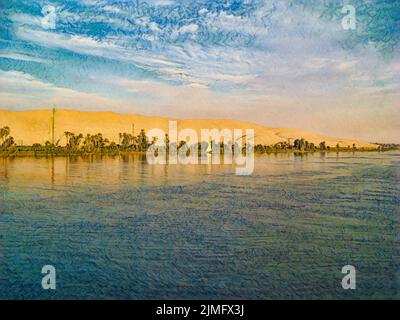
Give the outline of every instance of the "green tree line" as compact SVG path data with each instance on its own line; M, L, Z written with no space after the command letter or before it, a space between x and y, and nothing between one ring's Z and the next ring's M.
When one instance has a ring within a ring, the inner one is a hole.
M48 141L43 144L36 143L31 146L23 146L17 145L14 139L11 135L10 127L6 126L0 129L0 151L11 152L32 152L35 154L85 154L108 153L131 152L144 152L157 140L149 141L144 129L141 129L139 135L135 135L128 133L119 133L117 142L104 138L102 133L92 134L73 133L68 131L64 132L66 142L64 146L60 145L60 139L54 144ZM354 151L363 149L357 149L355 145L342 147L338 144L334 147L327 146L325 141L315 144L302 138L298 138L291 143L284 141L271 145L264 145L258 144L254 146L255 153L264 153L288 151L301 152L334 151ZM198 150L204 152L208 147L208 142L202 142L198 144ZM218 143L212 142L213 146L217 146L222 154L226 149L223 143ZM184 146L188 147L185 141L181 141L175 146L171 146L177 148L178 150ZM164 141L167 147L167 153L169 148L169 138L167 133ZM241 150L246 151L246 145ZM232 149L239 147L232 145ZM384 150L381 146L378 150Z

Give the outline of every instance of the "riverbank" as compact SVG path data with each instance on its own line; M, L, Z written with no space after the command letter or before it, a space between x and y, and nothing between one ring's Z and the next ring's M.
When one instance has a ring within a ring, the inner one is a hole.
M55 150L48 151L44 150L30 150L25 147L23 148L15 147L8 150L0 150L0 157L4 158L7 157L63 157L89 156L93 155L108 156L112 156L136 154L140 154L144 155L147 153L143 151L121 150L116 149L112 150L109 149L99 150L95 152L75 151L73 152L61 147ZM386 149L361 148L356 150L345 148L339 148L341 149L319 150L299 150L289 149L285 150L277 149L271 149L265 152L255 151L255 155L285 153L295 154L326 153L348 153L371 152L385 152L395 150L400 150L396 148ZM222 151L220 155L224 155Z

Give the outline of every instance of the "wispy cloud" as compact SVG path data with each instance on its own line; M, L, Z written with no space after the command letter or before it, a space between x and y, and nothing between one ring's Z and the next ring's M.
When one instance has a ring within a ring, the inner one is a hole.
M23 61L41 63L47 63L48 61L48 60L40 58L34 57L27 55L15 53L2 53L0 50L0 58L13 59L11 60Z
M0 93L0 108L7 108L11 107L19 109L46 108L51 108L55 106L63 106L63 108L79 108L87 110L99 110L97 109L108 110L118 108L122 110L127 110L125 105L120 102L107 99L96 94L87 93L69 89L56 87L52 84L41 81L29 74L16 71L0 71L0 86L2 90Z

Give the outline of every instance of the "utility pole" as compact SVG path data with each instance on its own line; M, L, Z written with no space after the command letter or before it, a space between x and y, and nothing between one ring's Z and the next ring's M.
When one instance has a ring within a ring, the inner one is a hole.
M52 113L51 130L51 139L53 146L55 143L55 115L56 109L54 108L52 109Z

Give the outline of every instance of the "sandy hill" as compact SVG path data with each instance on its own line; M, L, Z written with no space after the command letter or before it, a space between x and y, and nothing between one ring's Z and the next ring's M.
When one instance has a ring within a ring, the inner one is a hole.
M118 142L118 136L120 132L131 133L134 124L135 135L142 129L148 131L154 128L158 128L168 132L169 120L172 119L134 115L119 114L111 112L86 112L67 110L55 110L55 141L60 140L61 145L65 143L64 132L68 131L73 133L94 134L101 132L104 136L112 141ZM255 129L255 143L270 145L291 139L303 138L318 145L323 140L327 145L334 146L338 143L342 146L350 146L354 144L358 147L377 147L367 142L340 138L330 137L299 129L279 128L273 128L235 120L178 120L178 129L191 128L200 132L201 129ZM11 134L18 144L31 145L35 143L43 143L51 138L51 126L52 110L14 111L0 110L0 127L7 126L11 127Z

